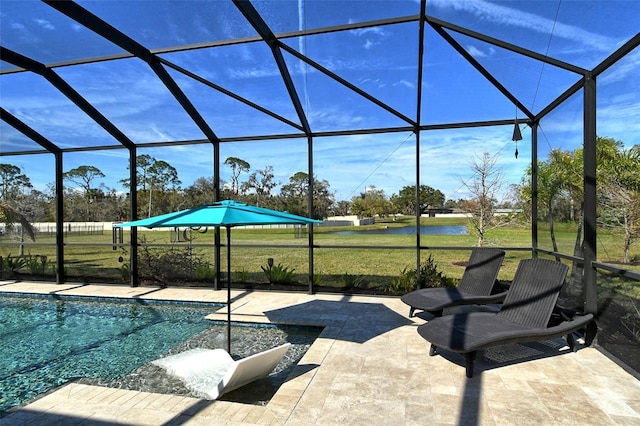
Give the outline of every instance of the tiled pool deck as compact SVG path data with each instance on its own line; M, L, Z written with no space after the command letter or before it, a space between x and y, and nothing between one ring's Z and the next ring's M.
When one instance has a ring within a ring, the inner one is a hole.
M318 325L326 327L292 374L265 407L224 401L204 401L192 398L69 383L0 419L0 425L99 425L116 424L139 425L312 425L427 425L467 424L472 425L542 425L565 424L596 425L640 425L640 382L596 349L580 347L577 353L571 353L562 339L536 344L501 346L479 354L474 379L466 379L462 357L455 354L429 357L428 344L418 336L415 328L425 320L407 317L408 309L398 298L233 291L232 320L239 321ZM129 286L0 282L0 292L34 293L218 302L226 301L226 292L207 289L158 288ZM226 319L226 311L211 316L216 319Z

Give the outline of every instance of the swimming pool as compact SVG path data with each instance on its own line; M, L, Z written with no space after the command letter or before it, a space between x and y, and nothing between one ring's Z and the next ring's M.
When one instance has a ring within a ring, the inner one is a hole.
M189 347L225 347L225 326L213 324L204 318L221 306L212 304L197 306L181 304L99 301L88 298L18 297L0 295L0 414L10 408L24 403L71 380L80 379L87 383L168 393L181 393L180 386L174 383L168 388L158 381L159 373L146 364L166 353L179 352ZM232 356L243 357L259 351L261 346L270 345L272 339L283 340L282 336L264 338L264 334L252 332L245 326L246 332L232 332ZM314 333L305 350L318 333Z

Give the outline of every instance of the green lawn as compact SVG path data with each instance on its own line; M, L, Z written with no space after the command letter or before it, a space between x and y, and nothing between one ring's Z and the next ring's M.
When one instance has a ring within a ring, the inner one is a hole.
M344 274L361 277L365 286L381 286L400 274L403 268L416 268L416 235L401 235L361 234L339 235L331 232L338 230L415 225L414 219L403 219L396 221L388 220L365 227L353 228L316 228L314 234L314 266L316 283L331 286L343 286ZM273 258L275 263L294 270L296 281L308 284L308 236L297 235L290 229L248 229L239 227L232 229L231 258L234 278L257 282L267 280L261 268L267 264L267 258ZM65 238L65 266L68 279L87 280L98 279L118 282L124 280L121 270L128 260L126 251L113 249L111 232L100 235L72 235ZM448 277L459 279L464 269L463 262L470 256L467 250L430 249L430 247L473 247L476 243L476 237L471 235L421 235L420 245L428 248L420 253L423 261L431 254L439 269ZM172 231L152 231L139 229L139 237L144 236L148 244L158 244L180 248L191 247L193 255L213 264L213 249L214 235L211 229L203 234L192 232L193 241L172 243ZM530 248L531 232L527 227L512 227L493 229L488 233L485 245L512 248ZM55 250L54 237L43 237L25 245L24 254L47 255L46 275L53 276ZM599 235L599 261L616 262L622 255L619 236L602 231ZM558 224L555 229L560 252L572 254L575 240L575 224ZM528 250L508 250L506 260L499 276L500 280L510 280L520 259L531 257ZM467 220L458 218L422 218L422 225L465 225ZM20 248L4 239L0 248L0 256L17 255ZM552 249L547 227L540 224L539 239L541 248ZM33 260L20 271L36 275L42 275L42 267ZM640 260L640 244L636 243L632 255ZM226 270L226 249L222 249L222 270ZM626 268L639 271L640 267L637 263ZM129 230L124 230L125 242L129 240ZM221 237L224 244L227 237L223 228ZM255 247L258 245L272 245L281 247ZM118 262L123 255L124 263Z

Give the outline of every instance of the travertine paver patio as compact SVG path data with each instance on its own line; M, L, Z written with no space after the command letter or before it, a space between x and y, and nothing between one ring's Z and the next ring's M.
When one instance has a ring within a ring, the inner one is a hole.
M308 425L360 424L369 425L480 424L484 425L549 424L640 424L640 382L594 348L583 348L572 354L561 339L543 343L495 347L479 355L474 379L466 379L461 355L429 356L427 343L418 336L415 328L424 320L407 317L408 309L398 298L233 291L232 320L324 325L325 329L303 358L289 379L265 407L222 401L204 401L192 398L69 383L0 419L0 425L74 425L130 424L134 425L223 424L244 425L267 424ZM0 282L0 292L44 293L179 300L225 301L227 292L204 289L159 288L97 285ZM226 312L212 314L213 319L226 318Z

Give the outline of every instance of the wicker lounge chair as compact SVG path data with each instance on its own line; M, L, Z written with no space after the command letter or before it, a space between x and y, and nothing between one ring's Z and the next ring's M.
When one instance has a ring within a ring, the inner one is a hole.
M487 304L501 302L506 297L506 292L491 294L494 285L505 255L503 250L491 248L473 248L467 267L466 267L460 283L456 288L426 288L413 291L402 296L401 300L410 306L409 317L413 317L416 309L428 312L437 317L441 316L443 309L460 305Z
M291 347L291 343L286 343L280 346L250 356L236 361L223 349L209 349L197 348L153 361L153 364L163 368L170 374L180 378L191 391L198 396L205 399L214 400L222 395L261 378L268 376L281 360L287 351Z
M503 344L549 340L558 337L565 336L572 351L576 348L573 332L588 327L585 342L588 347L595 336L596 325L592 314L577 315L572 319L549 327L549 321L568 269L566 265L556 261L541 259L527 259L520 262L505 300L498 313L482 312L473 312L443 316L432 320L418 327L418 334L431 343L430 356L435 355L437 350L443 349L464 354L467 377L472 377L476 352L480 349Z

